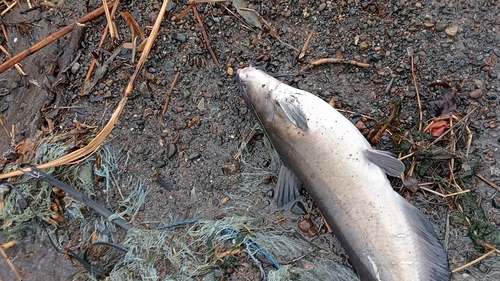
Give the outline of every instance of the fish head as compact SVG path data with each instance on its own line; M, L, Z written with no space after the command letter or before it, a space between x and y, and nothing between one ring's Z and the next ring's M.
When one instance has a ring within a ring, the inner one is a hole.
M281 82L263 71L251 66L237 70L237 80L238 86L248 107L255 113L261 117L265 116L269 117L273 115L273 92Z

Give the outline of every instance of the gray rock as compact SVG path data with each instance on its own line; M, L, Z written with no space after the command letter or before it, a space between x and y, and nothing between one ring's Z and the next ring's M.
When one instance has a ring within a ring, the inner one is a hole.
M175 144L171 143L168 143L166 146L166 154L167 158L171 159L177 152L177 148Z
M181 42L185 42L186 40L186 35L185 35L181 33L176 33L173 35L173 39L174 39Z

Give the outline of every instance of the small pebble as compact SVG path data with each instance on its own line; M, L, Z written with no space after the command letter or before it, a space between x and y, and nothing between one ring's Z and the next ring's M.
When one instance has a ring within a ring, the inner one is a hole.
M425 28L429 29L434 27L435 26L434 23L428 22L424 22L424 24L423 24Z
M445 32L448 36L453 37L458 33L458 26L454 25L449 25L451 26L446 27Z
M470 98L477 99L477 98L481 98L483 95L483 90L481 89L478 89L474 90L469 94Z
M76 74L80 67L80 64L77 62L76 62L72 65L71 69L71 73L73 74Z
M191 153L188 158L188 160L195 160L201 157L201 154L197 152L193 153Z
M173 39L174 39L181 42L185 42L186 40L186 35L185 35L181 33L175 33L173 37Z
M364 42L361 42L359 45L359 49L361 50L365 50L369 47L368 43Z
M320 12L324 10L326 7L326 3L321 3L318 8L318 9Z
M436 25L436 31L440 32L445 30L445 29L447 25L446 23L438 22Z
M154 166L157 168L163 168L166 164L166 162L160 159L159 159L154 162Z
M176 145L172 143L170 143L166 145L166 154L167 158L171 158L176 154L177 150Z
M197 105L197 109L201 111L205 109L205 100L203 96L198 103Z
M238 162L234 162L236 163L231 163L222 165L221 170L222 168L223 173L226 175L234 174L240 167L240 163Z

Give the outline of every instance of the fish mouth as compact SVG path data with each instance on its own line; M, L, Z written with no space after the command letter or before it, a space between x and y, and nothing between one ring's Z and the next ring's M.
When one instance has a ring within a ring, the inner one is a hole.
M237 72L237 78L240 79L247 80L248 78L249 72L254 69L251 65L242 69L238 69Z
M245 75L245 72L248 72L249 68L251 68L251 66L250 66L243 69L239 69L237 70L236 81L237 87L239 91L240 91L247 106L247 107L253 111L255 111L255 107L247 93L246 89L242 81L242 75Z

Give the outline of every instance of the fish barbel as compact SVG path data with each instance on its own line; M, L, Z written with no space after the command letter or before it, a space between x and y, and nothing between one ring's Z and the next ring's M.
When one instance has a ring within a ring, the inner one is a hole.
M298 186L302 183L317 205L351 259L361 280L388 281L449 281L451 276L447 255L430 222L422 213L393 190L385 174L396 176L404 172L404 164L390 153L373 149L364 137L352 123L327 103L313 94L289 86L251 66L238 70L237 79L248 107L253 111L279 155L283 163L279 176L276 193L278 205L282 206L298 196Z

